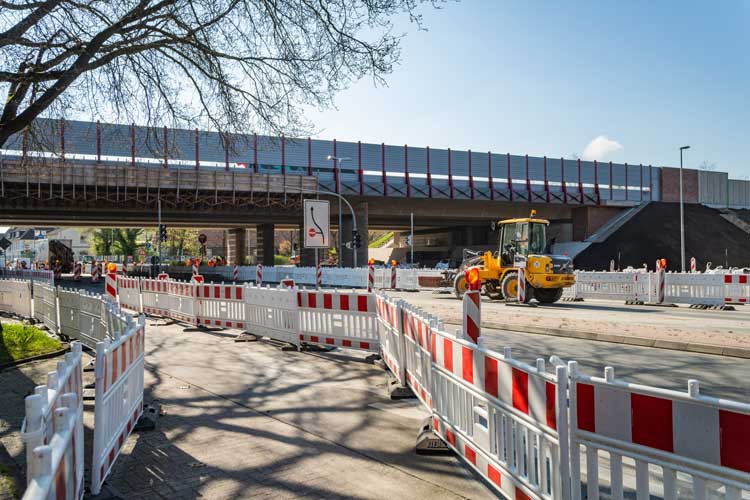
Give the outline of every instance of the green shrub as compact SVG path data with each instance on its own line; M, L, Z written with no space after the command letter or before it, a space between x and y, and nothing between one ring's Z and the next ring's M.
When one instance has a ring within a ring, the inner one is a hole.
M290 257L282 255L275 255L274 258L274 265L288 265L290 262Z

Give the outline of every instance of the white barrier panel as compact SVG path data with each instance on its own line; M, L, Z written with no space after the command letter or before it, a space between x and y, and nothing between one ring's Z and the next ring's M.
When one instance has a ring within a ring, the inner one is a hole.
M91 486L92 495L98 494L105 479L123 446L143 411L145 334L145 318L141 315L136 322L131 316L120 313L109 304L107 314L114 317L110 322L120 322L126 325L124 333L117 336L113 342L108 339L97 345L97 350L95 370L96 376L96 397Z
M170 309L168 291L168 280L163 280L143 278L141 281L141 296L143 313L151 315L168 316Z
M13 279L32 280L41 282L54 283L54 273L49 270L18 270L0 269L0 278Z
M402 304L402 321L405 358L406 383L417 397L428 410L432 410L433 404L431 391L433 386L431 363L431 329L442 327L434 317L427 315L407 304Z
M34 315L35 319L41 322L53 333L58 333L58 323L57 293L57 289L53 284L43 283L37 284L34 288Z
M244 285L228 284L195 284L197 306L196 311L197 316L196 321L197 325L213 326L244 329L245 323Z
M638 295L636 287L639 278L643 281L646 277L646 273L614 272L616 273L602 272L576 272L576 297L629 301L638 300ZM643 276L636 276L639 274L643 274Z
M169 315L172 319L194 325L197 324L196 310L195 289L196 284L192 282L167 281L168 298L169 308Z
M29 282L21 280L0 279L0 310L16 314L25 318L32 318L31 288Z
M70 338L78 340L88 348L95 349L98 342L104 341L107 336L106 308L104 298L100 295L88 293L83 291L58 288L60 321L60 333Z
M407 385L406 372L406 359L405 342L402 327L402 321L403 317L401 309L403 302L395 300L382 293L377 293L376 298L376 304L381 352L381 356L391 372L402 386Z
M333 291L313 291L299 290L297 294L297 303L299 310L299 341L380 352L379 341L374 295L366 293Z
M245 317L246 323L245 328L248 333L267 337L299 346L299 312L296 289L292 288L278 288L258 287L246 285L244 290L245 296Z
M719 305L724 304L724 276L717 274L679 273L667 273L665 276L665 302L672 303L698 304Z
M724 277L725 292L724 302L727 304L744 304L750 302L750 283L748 283L748 275L744 274L726 274Z
M402 290L416 290L419 288L418 281L418 277L420 273L420 269L407 269L397 268L396 288Z
M143 312L141 303L140 282L139 278L117 275L117 288L119 304L123 307L138 312Z
M637 499L648 499L652 494L665 499L690 498L701 499L712 498L741 499L750 489L750 405L701 396L697 381L690 381L686 393L627 383L616 379L612 367L605 368L605 378L591 377L578 373L576 362L570 362L570 413L572 490L580 499L580 485L585 482L589 500L599 498L601 488L615 499L629 498L633 491ZM585 475L580 469L582 447L585 447ZM602 468L609 471L609 478L598 477ZM635 477L624 472L634 467Z
M26 446L28 486L23 499L53 498L74 499L82 498L84 493L83 480L84 476L83 393L81 343L72 343L70 352L66 354L63 361L58 362L57 370L48 374L47 385L37 386L34 394L25 398L26 416L22 425L21 436Z

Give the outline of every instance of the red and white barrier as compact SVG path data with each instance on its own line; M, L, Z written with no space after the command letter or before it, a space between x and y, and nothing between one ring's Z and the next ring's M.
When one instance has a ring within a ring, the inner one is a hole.
M194 282L189 282L167 281L167 286L169 301L169 317L175 320L197 326L196 289L199 285Z
M196 310L197 318L196 325L245 329L244 285L226 284L200 284L195 287L197 305Z
M269 288L250 286L246 285L244 290L245 296L245 304L246 332L260 336L266 336L273 339L299 346L299 311L296 290L287 288Z
M143 313L150 315L163 316L169 316L170 305L168 293L168 281L165 279L153 279L143 278L141 281L141 293L142 309Z
M95 370L96 376L96 394L95 417L91 482L91 492L95 495L99 493L102 485L128 437L131 433L143 411L145 332L145 318L141 315L136 322L131 316L122 315L109 306L108 313L114 317L113 321L119 321L124 323L123 333L113 341L107 340L97 345Z
M691 257L690 260L690 272L693 273L697 272L697 262L695 257Z
M79 262L75 262L74 265L74 281L81 281L82 264Z
M237 264L234 264L233 268L232 277L233 281L238 281L239 272L239 268Z
M299 338L301 342L313 343L365 350L376 352L380 351L374 296L370 294L354 292L325 291L297 291L297 303L299 310Z
M656 286L656 292L655 303L660 304L664 303L666 294L666 274L664 269L660 269L656 274L655 272Z
M194 263L192 265L192 272L193 276L198 275L199 273L198 265Z
M724 490L723 498L741 499L743 489L750 490L750 415L750 405L701 396L697 381L690 381L686 393L633 384L615 379L613 368L607 367L603 378L585 376L579 373L576 362L570 362L570 392L571 470L573 491L580 491L581 482L580 459L581 448L585 446L588 498L598 498L600 484L598 472L603 458L611 473L607 487L612 493L612 498L623 498L624 489L634 489L638 498L648 498L653 493L670 500L678 497L677 473L689 476L688 483L680 488L680 498L706 499L709 482L715 492L718 487ZM624 474L623 457L635 462L635 481ZM656 486L650 468L661 467L662 481Z
M368 275L367 290L368 292L372 292L374 287L375 281L375 271L374 266L372 263L368 264Z
M319 289L322 287L322 270L319 262L316 265L316 288Z
M258 263L256 269L256 286L260 287L261 285L262 287L263 279L263 265L260 263Z
M727 304L744 304L749 302L750 298L750 283L747 274L724 274L725 293L724 302Z
M402 308L403 301L393 299L379 292L376 296L376 308L379 328L380 350L384 362L401 386L407 386L406 367L406 349L402 323L403 319Z
M102 265L98 262L94 262L92 265L91 274L91 282L94 283L98 283L100 279L100 265Z
M111 272L107 272L105 276L105 295L109 298L114 302L117 302L117 275Z
M525 270L523 267L519 267L518 270L517 280L518 284L517 289L517 298L518 302L522 304L526 303L526 285Z
M136 312L143 312L141 301L140 283L140 279L136 277L130 277L118 275L116 277L118 301L121 306Z
M84 459L83 410L82 348L80 343L72 343L70 352L66 354L63 361L58 362L57 370L47 374L47 384L35 388L34 394L26 397L25 401L26 415L20 432L26 447L28 485L24 498L34 499L51 498L79 499L83 497Z

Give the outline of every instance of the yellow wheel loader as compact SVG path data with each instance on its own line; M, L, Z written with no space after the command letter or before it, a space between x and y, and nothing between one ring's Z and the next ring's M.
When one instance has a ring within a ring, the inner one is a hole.
M562 297L563 289L572 286L575 282L572 259L566 256L550 255L546 237L549 221L536 218L536 211L532 210L530 217L504 220L498 221L499 231L499 248L496 252L488 251L464 256L464 263L454 279L454 290L457 297L461 298L468 287L465 278L465 270L472 267L478 268L482 284L482 290L491 299L512 302L517 301L518 281L518 262L525 262L526 302L534 299L543 304L555 303Z

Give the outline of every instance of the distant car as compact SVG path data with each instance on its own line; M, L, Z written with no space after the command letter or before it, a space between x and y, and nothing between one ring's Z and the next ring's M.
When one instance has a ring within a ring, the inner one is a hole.
M449 259L444 259L440 261L435 265L435 269L440 269L442 270L451 268L450 267L450 263Z

